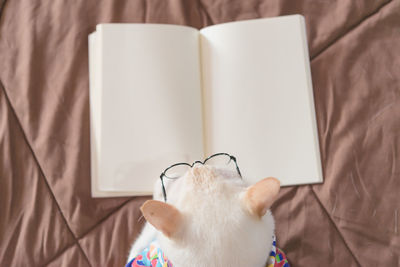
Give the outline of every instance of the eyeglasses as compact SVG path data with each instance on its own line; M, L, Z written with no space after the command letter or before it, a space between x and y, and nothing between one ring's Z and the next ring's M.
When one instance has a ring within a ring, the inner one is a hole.
M242 179L242 176L238 166L236 158L226 153L217 153L208 157L203 161L196 161L192 164L186 163L177 163L172 165L165 170L160 176L161 181L162 185L162 189L165 203L167 201L167 197L165 188L164 183L164 178L173 179L177 179L181 177L197 163L204 165L213 166L219 166L223 167L226 166L230 166L234 162L236 170Z

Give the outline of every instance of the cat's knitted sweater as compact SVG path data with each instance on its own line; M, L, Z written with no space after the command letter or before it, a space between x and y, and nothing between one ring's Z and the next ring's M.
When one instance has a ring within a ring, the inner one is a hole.
M142 252L126 264L126 267L173 267L173 265L164 254L160 248L157 242L152 242L149 247L145 248ZM276 239L274 235L273 241L272 248L267 261L266 267L290 267L287 259L283 251L276 247Z

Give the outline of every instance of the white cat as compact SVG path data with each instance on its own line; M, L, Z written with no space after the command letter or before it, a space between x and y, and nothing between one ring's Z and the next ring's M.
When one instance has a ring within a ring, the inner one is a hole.
M274 220L269 208L277 197L280 187L279 181L275 178L266 178L251 186L247 186L238 173L230 170L199 164L195 164L185 175L178 179L172 181L165 178L165 185L168 198L168 203L163 202L161 183L157 182L155 187L153 199L145 202L141 208L143 215L147 221L140 235L134 243L129 255L128 262L149 245L152 241L157 240L160 248L174 267L227 267L231 266L240 267L244 266L265 267L271 250L274 232Z

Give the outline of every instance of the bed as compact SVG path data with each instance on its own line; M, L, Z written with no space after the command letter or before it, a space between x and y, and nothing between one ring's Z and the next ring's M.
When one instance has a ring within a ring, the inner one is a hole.
M180 24L200 28L209 25L231 21L291 14L303 14L306 21L321 153L325 180L323 184L282 188L279 198L272 208L275 217L278 246L284 250L293 266L400 266L400 12L400 0L323 1L319 0L280 1L176 0L121 1L101 0L64 1L58 0L0 0L0 266L123 266L130 246L144 223L138 208L148 197L110 198L92 198L90 194L90 161L88 75L88 34L94 31L96 24L108 22L135 22Z

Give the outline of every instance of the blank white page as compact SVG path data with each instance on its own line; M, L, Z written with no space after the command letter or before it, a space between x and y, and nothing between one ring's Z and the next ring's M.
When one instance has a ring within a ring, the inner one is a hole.
M96 39L99 51L100 77L99 87L101 98L101 120L100 124L101 138L98 142L101 152L98 158L98 190L103 191L114 191L129 192L133 195L146 193L152 194L154 182L165 168L177 161L186 161L190 162L203 156L203 148L201 99L198 31L193 28L181 26L149 24L99 24L96 30Z
M280 180L282 185L290 185L322 182L322 175L309 62L304 20L300 15L228 23L201 29L201 36L203 87L205 103L206 150L208 155L217 152L228 152L237 157L240 170L247 181L254 182L268 176L275 176Z

